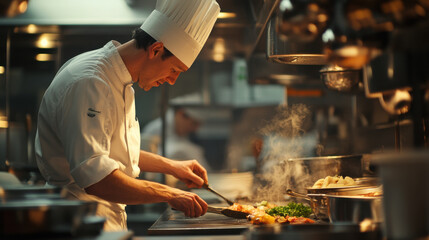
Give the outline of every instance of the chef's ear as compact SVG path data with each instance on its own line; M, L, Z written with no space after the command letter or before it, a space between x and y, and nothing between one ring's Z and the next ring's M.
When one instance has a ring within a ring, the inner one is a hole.
M164 50L164 46L162 42L156 42L151 45L150 44L149 51L149 57L151 58L159 56L162 56L165 49Z

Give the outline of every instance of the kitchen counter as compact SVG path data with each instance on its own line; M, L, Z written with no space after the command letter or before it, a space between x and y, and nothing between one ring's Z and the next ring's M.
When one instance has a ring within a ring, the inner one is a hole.
M161 216L148 230L149 236L139 237L134 237L133 240L167 240L171 239L178 240L191 240L195 239L210 240L216 240L220 239L227 240L264 240L303 239L322 240L339 239L362 240L382 240L382 234L380 230L368 232L361 232L359 224L347 223L341 223L331 224L327 222L318 221L314 224L302 224L292 225L288 224L282 225L261 225L255 226L245 219L234 219L218 214L208 213L200 218L187 218L181 212L167 209Z

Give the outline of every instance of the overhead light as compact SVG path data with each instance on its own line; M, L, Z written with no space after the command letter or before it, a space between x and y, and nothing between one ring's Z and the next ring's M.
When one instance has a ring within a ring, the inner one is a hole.
M0 114L0 128L8 128L8 125L7 116L1 116Z
M26 1L21 1L18 6L18 12L21 14L25 12L26 12L26 11L28 7L28 2Z
M40 25L31 24L24 26L20 26L14 27L14 33L26 33L30 34L49 33L58 33L60 32L60 28L59 26L51 25Z
M29 24L27 28L27 32L32 34L36 33L38 29L37 30L37 26L33 24Z
M52 61L54 60L54 56L53 54L49 54L39 53L41 54L37 54L35 58L38 61Z
M0 74L4 74L5 72L5 67L4 66L0 66Z
M50 48L55 48L57 45L57 34L41 34L37 42L36 41L36 46L39 48L45 48L43 49Z
M213 49L213 60L217 62L221 62L224 61L226 49L225 48L225 40L222 38L217 38L215 41Z
M219 19L227 19L234 18L236 17L236 13L228 12L220 12L218 16Z
M217 62L223 62L225 58L224 54L215 53L213 56L213 60Z
M11 17L24 13L27 9L28 5L28 0L4 0L0 1L0 16Z

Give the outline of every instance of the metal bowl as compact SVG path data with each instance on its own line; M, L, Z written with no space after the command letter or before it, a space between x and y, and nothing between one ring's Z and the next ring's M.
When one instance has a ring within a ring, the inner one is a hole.
M360 88L359 83L362 82L362 77L363 77L361 69L347 69L343 68L333 65L328 65L320 70L321 79L324 84L328 89L333 90L340 92L345 92L349 93L358 92Z

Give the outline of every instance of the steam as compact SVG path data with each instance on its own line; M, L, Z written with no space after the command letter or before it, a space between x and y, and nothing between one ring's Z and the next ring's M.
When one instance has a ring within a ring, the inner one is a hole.
M259 177L261 184L257 188L255 199L258 201L263 200L267 200L271 202L284 202L284 195L287 188L296 187L302 183L308 177L304 170L303 166L288 163L288 159L301 157L303 152L303 144L302 137L308 128L311 111L306 105L300 104L289 106L280 106L277 110L275 115L272 120L258 131L264 137L264 144L262 152L263 159L261 159L261 171Z

